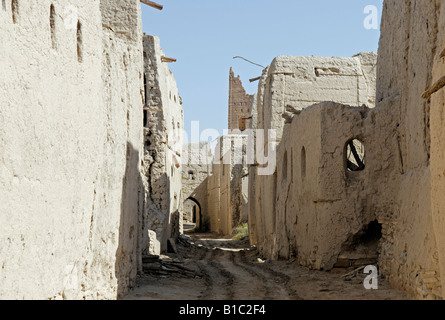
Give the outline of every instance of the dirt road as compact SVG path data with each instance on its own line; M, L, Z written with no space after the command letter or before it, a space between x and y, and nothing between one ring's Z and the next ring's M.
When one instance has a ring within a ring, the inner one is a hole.
M221 299L230 300L330 300L356 299L361 300L393 300L408 299L403 293L393 289L383 279L379 279L379 290L366 290L363 285L365 275L362 270L345 277L352 270L340 269L329 272L309 271L299 266L296 262L272 261L262 260L257 254L256 250L249 247L248 241L235 241L228 239L218 239L215 235L203 234L189 234L182 243L177 246L177 254L170 254L145 264L145 274L139 278L137 287L123 299L138 300L217 300Z

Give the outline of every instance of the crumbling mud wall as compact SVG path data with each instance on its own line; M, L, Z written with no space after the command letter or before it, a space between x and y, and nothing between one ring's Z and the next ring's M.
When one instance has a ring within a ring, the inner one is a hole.
M249 128L250 124L251 107L253 96L246 93L239 76L235 77L235 75L232 68L230 68L229 79L229 107L228 130L239 130L243 131L248 128Z
M179 236L182 217L182 206L184 200L182 196L182 162L181 157L183 141L183 117L182 100L179 95L175 79L168 67L168 63L163 61L164 54L160 46L159 37L144 35L143 40L145 69L144 73L145 85L144 132L145 145L144 149L143 170L145 185L145 211L143 223L142 241L143 254L159 254L159 252L150 252L150 242L159 240L161 252L166 251L168 240ZM156 232L156 240L149 236L150 231Z
M182 192L184 201L190 204L187 213L184 207L184 215L188 213L188 222L193 221L193 217L191 216L193 208L196 204L198 208L197 216L194 220L198 227L207 228L207 222L202 219L204 214L209 210L207 209L208 203L207 199L208 185L207 187L208 178L212 171L213 154L211 148L211 144L207 142L203 142L201 143L192 143L184 144L182 152L183 167L182 174Z
M442 176L440 156L444 141L440 136L441 128L440 124L442 103L440 99L441 93L421 95L429 88L433 88L439 77L442 62L441 53L444 49L440 36L440 25L443 15L440 1L403 1L385 0L382 20L377 83L377 107L391 109L395 120L391 125L394 135L388 137L395 140L398 160L394 167L392 179L387 179L389 183L397 176L397 180L392 191L394 206L392 210L387 210L386 219L382 222L387 231L380 259L381 270L390 280L394 287L404 290L415 298L430 298L443 297L442 292L440 266L444 263L440 256L444 249L439 246L443 229L440 229L440 208L443 195L437 196L441 191Z
M264 143L256 143L256 151L255 166L251 167L250 178L251 183L255 182L255 190L254 195L249 195L251 201L255 201L249 212L249 220L251 225L255 225L256 229L250 231L255 237L251 239L251 243L258 246L262 253L270 257L275 257L277 253L274 248L276 230L277 226L277 208L275 204L275 197L277 185L281 183L281 179L277 174L276 170L259 174L259 170L264 171L264 163L258 162L258 155L273 156L271 142L281 143L284 129L305 109L316 103L331 101L342 103L358 107L365 105L370 108L374 107L375 95L373 91L375 87L376 53L361 53L351 58L325 57L300 57L280 56L274 59L270 66L264 70L259 83L257 102L257 124L252 126L264 130ZM269 138L271 129L275 135Z
M8 299L113 299L126 292L134 285L137 269L138 220L142 212L143 199L140 195L143 188L140 173L142 134L142 56L140 6L137 0L77 1L53 0L22 1L17 0L12 8L10 0L0 10L0 67L2 71L0 77L0 186L1 192L0 213L0 298Z
M390 172L388 162L393 161L397 152L377 142L386 139L384 128L388 120L384 121L371 109L364 107L357 108L331 102L326 102L309 107L294 118L289 127L285 128L282 141L277 149L276 224L276 229L272 254L274 258L287 258L296 257L300 264L308 268L329 270L335 267L344 267L377 264L380 241L382 237L382 227L377 215L384 200L373 196L377 191L376 185ZM386 162L384 167L375 154L385 157ZM351 150L351 141L355 149Z

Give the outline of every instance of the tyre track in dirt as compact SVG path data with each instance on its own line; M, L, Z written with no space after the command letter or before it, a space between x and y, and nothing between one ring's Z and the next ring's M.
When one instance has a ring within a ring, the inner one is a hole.
M299 297L294 289L292 289L291 283L293 282L291 277L281 272L275 270L271 267L263 263L254 263L253 261L249 261L246 255L246 251L241 251L240 258L243 264L247 266L255 266L255 270L260 270L264 272L270 276L265 275L266 282L275 282L275 286L276 290L273 297L270 299L285 299L285 297L277 293L280 291L286 291L287 299L294 300L304 300L300 297Z
M235 295L233 284L234 282L234 275L223 266L219 261L222 258L219 250L211 250L208 248L204 258L199 260L195 261L203 277L206 287L204 292L202 298L211 300L216 299L220 299L233 300ZM199 250L205 250L204 248Z
M235 295L235 300L260 300L267 298L269 291L269 287L265 286L262 280L260 275L252 270L244 267L238 263L236 258L241 254L235 251L225 251L223 256L220 258L225 259L220 261L221 265L227 270L231 270L234 276L234 280L233 284Z
M200 250L201 254L199 258L195 261L195 263L200 271L206 287L204 292L202 292L202 297L206 298L212 296L213 288L214 285L213 278L210 276L208 268L206 268L205 263L202 261L206 261L209 256L210 258L210 251L206 252L205 250Z
M262 299L267 300L271 300L276 298L275 296L276 288L270 285L269 281L264 277L264 275L259 272L253 267L242 262L241 256L246 253L242 251L238 254L233 254L231 258L233 264L237 267L242 269L250 275L254 280L252 281L258 281L261 285L263 289L264 293Z
M164 274L157 276L149 275L138 278L138 287L125 297L126 300L133 299L144 300L159 299L168 300L172 299L187 300L297 300L310 299L372 299L376 300L406 298L403 294L398 293L383 281L379 282L379 291L366 291L361 282L345 282L341 272L332 273L309 271L298 266L294 262L278 261L262 261L256 250L250 247L248 241L236 241L211 234L193 234L187 239L183 239L176 253L159 257L170 263L175 263L192 272L187 272L185 277L176 273Z

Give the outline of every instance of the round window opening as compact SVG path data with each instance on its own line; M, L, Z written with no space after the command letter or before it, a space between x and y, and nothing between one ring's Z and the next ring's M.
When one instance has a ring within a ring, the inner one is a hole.
M353 139L347 143L346 148L346 165L347 171L352 172L363 171L365 168L365 149L363 143L357 139Z

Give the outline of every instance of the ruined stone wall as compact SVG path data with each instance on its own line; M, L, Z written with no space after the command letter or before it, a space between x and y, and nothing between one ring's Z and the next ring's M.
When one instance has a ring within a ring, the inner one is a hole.
M235 77L235 75L232 68L230 68L229 79L229 117L228 126L229 130L239 130L243 131L250 127L251 105L253 96L246 93L239 76Z
M266 130L264 134L264 145L257 145L257 153L268 155L270 142L275 141L279 143L282 139L283 132L295 115L299 115L304 109L316 103L327 101L333 101L359 107L366 104L370 108L374 107L374 98L376 53L361 53L351 58L325 57L300 57L280 56L274 59L270 66L264 71L259 84L257 104L257 128ZM250 174L251 181L255 181L254 207L249 212L249 218L257 227L255 231L255 238L251 240L252 244L256 244L266 256L276 256L273 248L274 238L276 231L276 212L275 197L270 195L276 194L276 185L281 181L276 172L263 175L258 174L258 164ZM276 137L269 141L268 130L275 130Z
M145 146L143 170L146 188L145 197L145 211L143 223L143 248L150 248L149 230L154 231L159 242L161 251L166 251L168 239L178 237L180 230L180 223L182 219L182 162L181 158L183 133L183 110L175 79L166 62L161 61L164 54L160 46L159 37L144 35L143 40L145 72L144 71L145 83L144 130Z
M0 10L0 93L0 186L1 190L0 221L0 298L5 299L112 299L126 292L134 283L137 269L137 223L142 210L140 165L142 138L142 56L140 9L139 1L76 1L54 0L18 1L13 11L9 0ZM125 19L125 24L116 23L116 18Z

